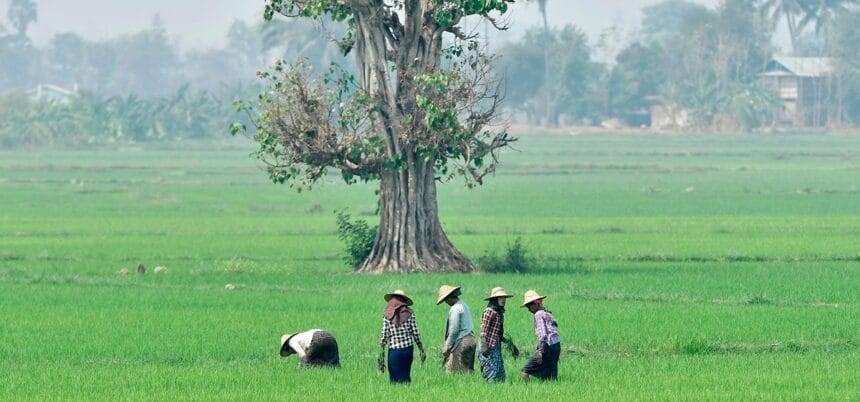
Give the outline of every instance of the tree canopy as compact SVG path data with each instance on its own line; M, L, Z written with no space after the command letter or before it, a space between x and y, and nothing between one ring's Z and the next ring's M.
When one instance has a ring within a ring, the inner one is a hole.
M436 205L436 182L460 176L470 185L477 185L497 167L498 151L514 140L503 130L492 130L502 98L501 84L493 75L492 57L482 53L477 34L462 31L461 22L468 17L483 18L501 29L495 18L507 10L510 0L266 0L264 16L268 21L277 15L343 24L342 35L332 37L344 54L354 56L355 75L334 64L324 76L315 76L304 62L278 62L272 70L260 74L270 88L259 97L255 140L261 145L256 155L264 162L273 181L303 187L314 184L331 169L339 171L345 182L380 180L379 200L380 224L372 252L357 269L361 272L471 271L475 267L450 243L441 226ZM239 108L254 114L254 106L239 104ZM244 131L245 127L236 125L234 132Z

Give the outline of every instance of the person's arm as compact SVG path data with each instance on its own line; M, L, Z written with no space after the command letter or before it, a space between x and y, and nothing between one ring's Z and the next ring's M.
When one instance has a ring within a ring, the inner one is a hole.
M391 330L389 321L383 317L383 322L380 340L380 347L384 349L387 345L390 339L391 335Z
M536 357L538 361L542 361L543 352L544 346L546 342L547 334L545 323L545 315L542 311L538 311L534 317L535 332L537 339L538 343L536 353Z
M501 336L500 331L500 318L499 314L492 310L486 310L482 319L481 329L482 333L482 351L485 355L499 344Z
M544 311L540 311L535 314L535 330L539 345L547 344L549 333L547 325L548 315Z
M385 372L385 355L386 347L390 338L391 332L390 324L387 319L383 318L382 331L380 341L380 352L377 361L377 367L380 372Z
M491 349L489 346L489 338L491 323L491 309L486 309L482 315L481 319L480 328L480 338L481 348L482 354Z
M455 337L459 331L461 310L460 310L458 304L450 308L449 312L447 332L447 337L445 340L442 353L446 356L452 347L453 349Z
M422 363L426 361L426 353L421 340L420 334L414 314L409 317L409 322L411 326L411 330L414 344L419 350L419 355Z
M505 344L509 349L510 352L515 359L520 356L520 350L516 345L511 337L507 334L502 334L500 342Z
M290 347L295 351L300 360L303 360L306 355L309 348L312 337L312 331L306 331L298 334L292 337L289 342Z

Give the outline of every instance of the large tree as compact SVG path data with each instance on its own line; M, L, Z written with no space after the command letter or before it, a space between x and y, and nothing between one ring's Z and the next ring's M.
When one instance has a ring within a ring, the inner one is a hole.
M687 34L696 27L709 22L712 16L712 11L703 5L685 0L665 0L659 3L643 8L642 32L647 40L664 43L674 37Z
M543 92L544 96L543 100L544 124L549 125L557 125L557 122L553 122L552 117L552 98L550 94L550 87L546 86ZM551 34L548 21L547 8L547 0L536 0L542 17L543 25L544 40L549 41ZM550 52L548 46L542 46L544 59L544 82L546 83L550 82L551 71L550 64Z
M560 125L565 118L578 121L599 118L600 104L595 101L603 67L592 60L592 50L588 43L587 36L579 27L567 25L559 29L551 29L547 35L542 28L534 28L527 31L522 39L500 49L502 65L507 75L518 78L509 82L507 88L506 106L516 107L528 111L530 121L542 121L550 125ZM548 64L552 79L546 80L544 74L534 73L545 69ZM546 49L550 55L549 59L544 59ZM547 104L550 112L547 116ZM544 102L548 95L549 102Z
M835 123L847 123L860 124L860 32L857 28L860 24L860 11L849 11L837 15L832 27L833 41L830 47L830 54L835 58L835 67L836 91L835 96L836 106L832 109L836 110Z
M642 111L647 110L650 104L648 97L658 95L667 78L665 49L657 42L646 44L634 42L621 51L615 58L615 65L610 73L607 85L610 95L609 100L610 112L612 116L622 118L632 125L642 125Z
M806 0L806 14L800 23L801 28L811 24L814 26L816 34L821 34L828 30L838 16L849 12L850 7L860 4L859 0Z
M11 24L19 36L26 36L29 25L37 21L38 17L38 12L35 3L31 0L11 0L7 12L7 16Z
M256 138L260 146L257 155L266 163L272 180L299 185L313 184L331 169L338 170L347 182L379 180L379 225L372 252L356 269L359 273L471 271L474 265L447 239L438 215L436 183L462 175L470 185L478 184L496 168L497 151L513 141L503 130L494 133L486 128L494 122L496 109L500 102L499 83L493 79L490 57L481 54L476 35L461 29L462 19L472 16L495 21L489 13L505 13L511 0L267 0L264 17L269 20L278 15L344 23L348 31L338 40L342 51L354 55L357 77L333 67L329 74L314 79L305 64L277 64L271 72L261 74L272 85L262 96Z

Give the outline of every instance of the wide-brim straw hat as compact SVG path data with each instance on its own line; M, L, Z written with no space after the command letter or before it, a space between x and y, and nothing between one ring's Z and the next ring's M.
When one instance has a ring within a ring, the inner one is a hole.
M398 296L403 297L406 301L406 305L410 307L413 303L412 299L402 290L398 289L390 293L384 295L384 300L387 302L391 300L395 295Z
M536 291L532 290L528 290L524 295L524 301L521 307L525 307L529 304L538 300L542 300L546 298L546 296L543 296L537 293Z
M293 337L299 333L292 333L290 334L286 334L281 337L280 348L280 354L282 357L286 357L296 353L289 345L289 340Z
M512 297L512 295L508 293L507 293L505 289L501 287L496 287L491 290L490 294L487 298L483 299L488 301L495 298L508 298Z
M437 305L442 303L447 297L456 291L460 290L462 288L458 286L442 285L439 290L437 301Z

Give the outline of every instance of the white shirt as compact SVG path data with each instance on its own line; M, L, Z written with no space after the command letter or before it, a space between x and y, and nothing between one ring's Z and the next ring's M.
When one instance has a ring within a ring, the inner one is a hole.
M305 357L306 352L309 347L315 333L323 330L319 329L313 329L306 331L302 332L295 335L288 341L289 347L295 351L299 358Z
M455 346L460 339L473 333L473 323L470 310L466 304L462 300L458 300L455 304L451 306L449 310L447 324L447 337L445 341L445 346L449 350Z

